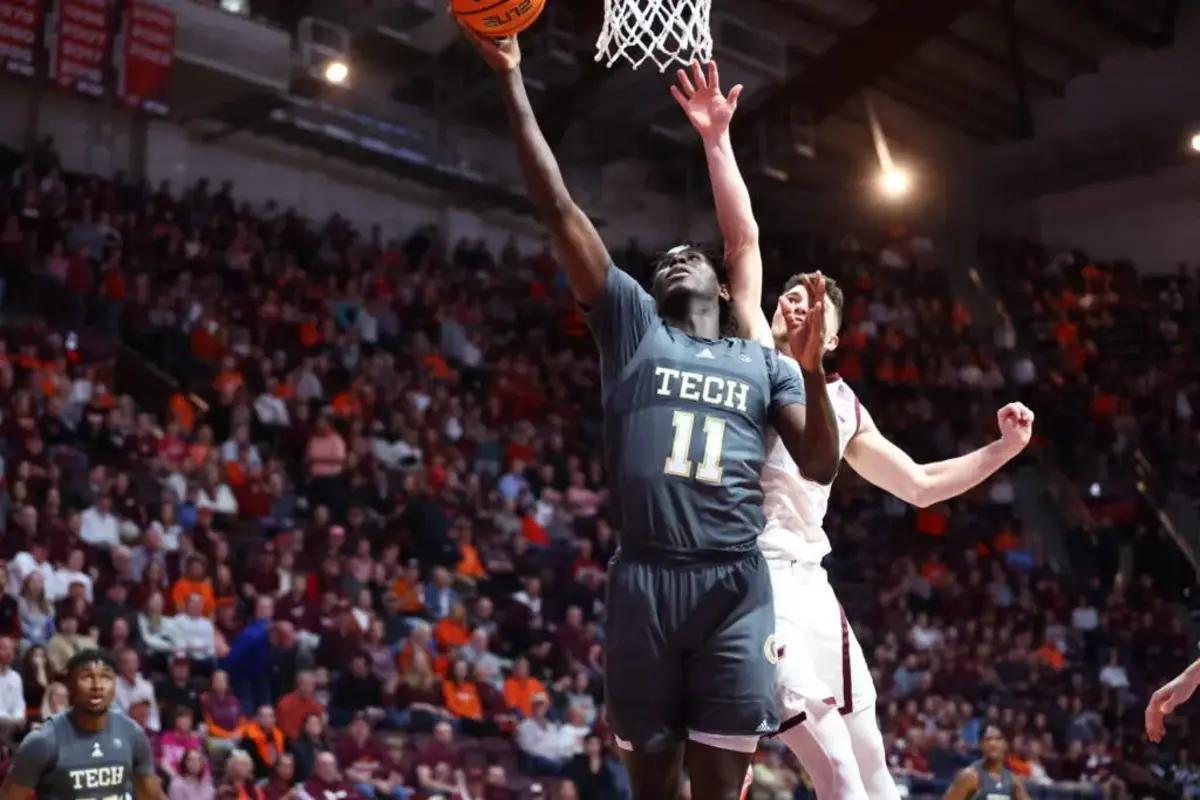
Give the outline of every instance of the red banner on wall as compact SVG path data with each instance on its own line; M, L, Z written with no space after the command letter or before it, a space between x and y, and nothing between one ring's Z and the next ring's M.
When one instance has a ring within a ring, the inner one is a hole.
M108 51L109 39L109 13L111 0L58 0L57 44L52 54L51 78L60 86L74 88L84 93L101 97L104 93L105 57Z
M131 0L125 19L124 52L120 67L118 95L126 106L142 108L153 113L165 114L169 112L168 92L175 45L175 16L172 11L147 0Z
M28 77L34 76L35 68L36 46L43 19L42 0L0 0L0 61L7 70Z

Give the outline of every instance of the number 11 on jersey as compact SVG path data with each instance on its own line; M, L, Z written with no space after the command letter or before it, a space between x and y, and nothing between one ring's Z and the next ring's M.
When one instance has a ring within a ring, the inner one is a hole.
M720 417L705 416L703 421L704 447L702 459L695 471L695 480L707 483L720 484L723 472L721 461L726 422ZM674 435L671 453L665 462L664 470L666 474L687 478L693 477L690 456L692 437L695 425L696 413L675 410L672 422Z

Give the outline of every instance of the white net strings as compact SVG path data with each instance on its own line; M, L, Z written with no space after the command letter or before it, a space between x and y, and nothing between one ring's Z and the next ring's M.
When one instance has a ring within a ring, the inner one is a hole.
M673 63L686 65L697 59L703 63L711 60L713 45L710 24L711 0L605 0L605 22L597 43L596 61L605 61L607 67L612 67L618 59L625 58L635 70L649 59L662 73Z

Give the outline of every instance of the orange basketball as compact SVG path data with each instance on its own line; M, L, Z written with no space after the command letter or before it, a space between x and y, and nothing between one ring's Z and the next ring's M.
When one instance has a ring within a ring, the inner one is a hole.
M516 34L531 26L541 14L545 6L546 0L452 0L452 8L457 17L469 27L479 33L494 37L502 37Z

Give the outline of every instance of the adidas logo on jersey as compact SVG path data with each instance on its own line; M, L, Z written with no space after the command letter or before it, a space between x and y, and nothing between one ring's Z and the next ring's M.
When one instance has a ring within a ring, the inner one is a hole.
M100 745L99 741L93 742L93 748L91 753L91 757L95 758L102 757L104 755Z
M697 357L700 359L714 360L715 357L710 348L706 347L700 351Z
M760 724L756 730L756 733L768 733L773 731L774 727L768 719L764 719Z

